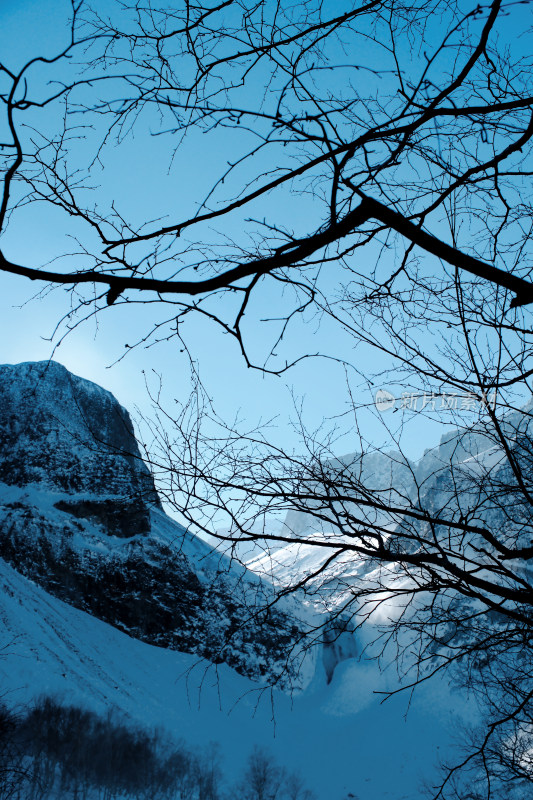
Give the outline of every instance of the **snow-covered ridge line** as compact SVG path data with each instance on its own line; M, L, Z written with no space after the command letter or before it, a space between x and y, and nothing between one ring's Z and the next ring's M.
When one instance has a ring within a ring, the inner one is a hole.
M129 416L109 392L68 372L64 367L51 361L45 363L0 366L0 556L23 574L59 598L148 643L196 654L215 663L226 662L243 674L261 682L280 681L287 686L309 679L286 667L287 658L299 638L301 622L282 609L262 610L273 597L272 587L196 538L163 513L151 475L141 458Z

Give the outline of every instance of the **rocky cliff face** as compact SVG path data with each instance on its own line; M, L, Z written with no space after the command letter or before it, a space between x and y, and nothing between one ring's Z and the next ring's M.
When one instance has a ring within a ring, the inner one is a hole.
M141 458L129 415L108 392L72 374L55 361L38 364L0 365L0 481L10 486L24 487L32 485L61 495L57 507L75 517L87 519L102 527L110 534L126 537L150 532L149 508L160 506L150 473Z
M151 644L194 653L215 663L223 661L253 679L290 682L296 671L285 671L285 662L300 633L299 622L280 610L262 611L273 592L258 579L236 568L163 514L150 472L141 458L129 415L107 391L74 375L55 362L0 367L0 556L25 575L59 598Z
M0 365L0 480L9 485L25 486L34 482L43 488L73 493L91 493L109 496L134 496L153 504L158 502L150 474L140 455L129 414L110 393L88 381L73 375L60 364L52 362Z

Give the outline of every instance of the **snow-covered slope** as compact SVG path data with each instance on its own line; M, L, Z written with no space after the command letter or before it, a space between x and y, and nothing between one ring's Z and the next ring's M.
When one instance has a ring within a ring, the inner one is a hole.
M289 613L276 607L262 612L272 594L272 588L185 531L162 511L149 470L142 460L128 413L104 389L71 374L58 363L0 366L0 556L20 572L57 597L146 642L199 655L217 663L226 662L245 675L259 680L304 681L310 676L285 663L299 635L300 623Z
M394 698L381 706L377 692L394 683L394 675L382 676L371 662L346 661L338 667L329 686L320 667L307 691L292 699L279 691L261 691L260 686L223 664L213 665L194 656L146 644L57 599L0 561L0 681L4 701L15 707L41 694L52 695L62 701L105 713L113 709L144 725L161 727L199 748L213 741L220 746L229 778L241 772L244 761L255 744L266 747L280 763L301 772L319 800L416 800L421 778L432 779L436 758L446 755L446 730L453 725L460 698L449 695L443 686L418 691L405 718L408 698Z
M42 693L105 713L112 708L142 724L162 726L197 747L214 740L221 748L229 775L239 773L253 745L266 746L283 765L301 772L320 800L415 800L421 778L434 776L434 764L445 746L447 726L453 726L455 697L443 686L419 689L405 719L407 700L397 696L382 706L376 693L398 686L395 673L381 675L375 663L364 659L364 633L355 635L342 616L322 632L322 652L299 653L293 648L305 623L316 624L317 604L296 617L287 608L258 613L272 595L272 581L265 582L257 571L288 581L316 564L316 549L293 545L271 557L256 558L253 574L236 565L172 521L161 509L150 474L140 457L128 415L107 392L51 363L0 368L0 681L4 701L17 706ZM362 577L366 565L352 560L344 562L328 586L328 597L338 597L355 576ZM265 689L265 683L283 674L288 685L294 684L296 673L286 660L291 651L300 667L298 694Z

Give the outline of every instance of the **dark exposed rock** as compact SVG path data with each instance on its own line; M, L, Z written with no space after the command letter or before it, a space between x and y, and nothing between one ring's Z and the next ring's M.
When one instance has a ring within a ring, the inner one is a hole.
M257 679L278 679L289 650L299 636L299 627L290 617L275 609L265 612L262 608L263 597L249 591L245 604L242 589L228 573L196 575L188 558L179 550L153 538L140 537L128 543L127 548L108 551L92 547L80 547L78 538L88 535L82 524L66 517L63 525L33 505L17 502L0 505L0 557L55 596L150 644L195 653L215 663L225 662L241 673Z
M111 535L126 537L150 533L150 521L149 510L141 498L131 500L120 498L107 498L102 500L88 500L84 499L72 500L60 500L54 504L57 509L71 514L77 518L85 519L101 526Z
M333 616L324 627L323 632L323 664L325 669L327 684L331 682L336 667L339 663L357 656L358 652L355 636L355 628L353 623L350 619L341 615L339 616Z
M0 482L0 556L53 595L150 644L194 653L215 663L225 662L250 678L290 682L293 676L286 660L301 631L294 618L274 608L266 612L263 607L269 590L256 579L251 579L202 544L209 558L195 556L199 546L186 531L163 514L151 476L142 460L128 414L107 391L73 375L56 363L0 366ZM189 546L189 558L183 548L186 542Z

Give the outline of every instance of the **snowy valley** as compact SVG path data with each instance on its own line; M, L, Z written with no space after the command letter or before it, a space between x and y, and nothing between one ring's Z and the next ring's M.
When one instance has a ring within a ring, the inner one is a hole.
M471 711L465 698L441 681L419 687L413 697L397 695L382 703L383 693L399 685L394 663L382 672L366 650L373 631L329 628L310 651L298 647L306 626L322 624L331 606L341 602L351 580L364 577L364 565L341 559L329 581L321 581L316 597L293 598L270 609L276 587L317 566L314 549L288 545L268 557L257 557L244 569L186 531L165 514L135 440L129 416L109 393L52 362L0 367L0 613L1 617L0 676L4 703L15 709L44 696L104 714L111 711L149 729L156 726L200 749L213 742L220 747L229 778L237 776L253 746L263 746L281 764L300 773L318 800L410 800L419 796L420 781L434 781L435 765L451 742L453 727ZM312 536L303 519L298 530Z

